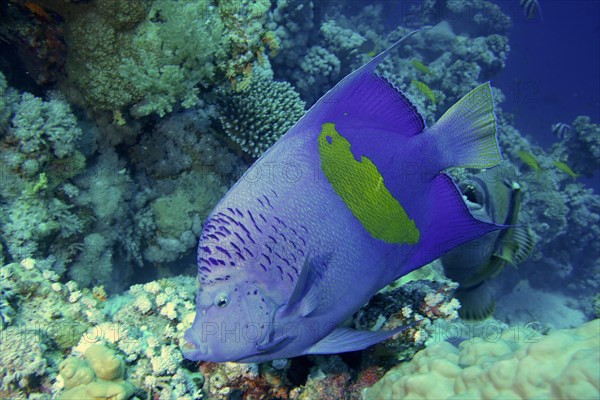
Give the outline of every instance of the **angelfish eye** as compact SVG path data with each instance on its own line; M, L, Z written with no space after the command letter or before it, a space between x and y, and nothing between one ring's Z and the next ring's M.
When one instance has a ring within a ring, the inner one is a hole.
M230 301L229 296L225 293L221 293L215 297L214 303L217 307L222 308L226 307L229 303Z

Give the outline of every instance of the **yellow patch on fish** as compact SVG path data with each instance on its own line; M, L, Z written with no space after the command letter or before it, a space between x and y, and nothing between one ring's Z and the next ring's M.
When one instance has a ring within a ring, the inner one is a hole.
M414 221L408 215L400 203L392 195L386 187L382 176L370 159L363 156L358 162L350 150L351 144L338 133L333 123L324 123L318 139L318 144L322 170L335 191L342 199L348 208L364 227L373 237L389 243L406 244L414 244L418 242L420 233Z

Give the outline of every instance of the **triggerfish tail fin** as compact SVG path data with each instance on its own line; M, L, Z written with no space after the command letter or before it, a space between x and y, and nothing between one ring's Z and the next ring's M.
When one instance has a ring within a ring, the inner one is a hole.
M499 149L496 133L497 129L492 91L489 81L475 88L455 104L429 129L428 133L432 135L430 139L436 141L440 150L440 170L450 167L489 168L499 163L502 159Z
M463 289L459 288L456 292L455 295L461 304L461 308L458 311L460 317L465 320L480 321L489 317L494 313L496 306L491 290L487 282L483 282L474 287Z

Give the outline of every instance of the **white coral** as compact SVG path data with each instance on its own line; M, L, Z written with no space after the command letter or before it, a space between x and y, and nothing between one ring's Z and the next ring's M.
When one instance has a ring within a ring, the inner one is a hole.
M166 306L161 309L160 314L165 316L171 320L173 320L177 318L177 313L175 309L175 303L171 302L170 302L166 304Z
M142 295L142 296L137 297L134 302L134 306L140 311L145 314L151 310L153 306L151 300L146 296Z
M163 346L161 349L160 355L156 356L151 359L151 363L154 374L159 375L170 374L174 374L182 360L182 356L180 351L173 344L168 346Z

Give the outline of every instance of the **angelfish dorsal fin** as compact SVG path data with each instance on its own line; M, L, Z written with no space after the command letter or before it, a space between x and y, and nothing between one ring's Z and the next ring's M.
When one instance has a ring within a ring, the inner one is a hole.
M317 102L306 115L309 116L313 110L318 110L320 114L326 114L329 120L335 121L342 125L347 124L354 127L358 126L363 130L375 129L381 131L390 131L409 137L422 132L425 127L424 120L415 107L405 95L386 79L374 72L377 66L408 38L420 30L416 30L403 37L381 53L343 79Z

